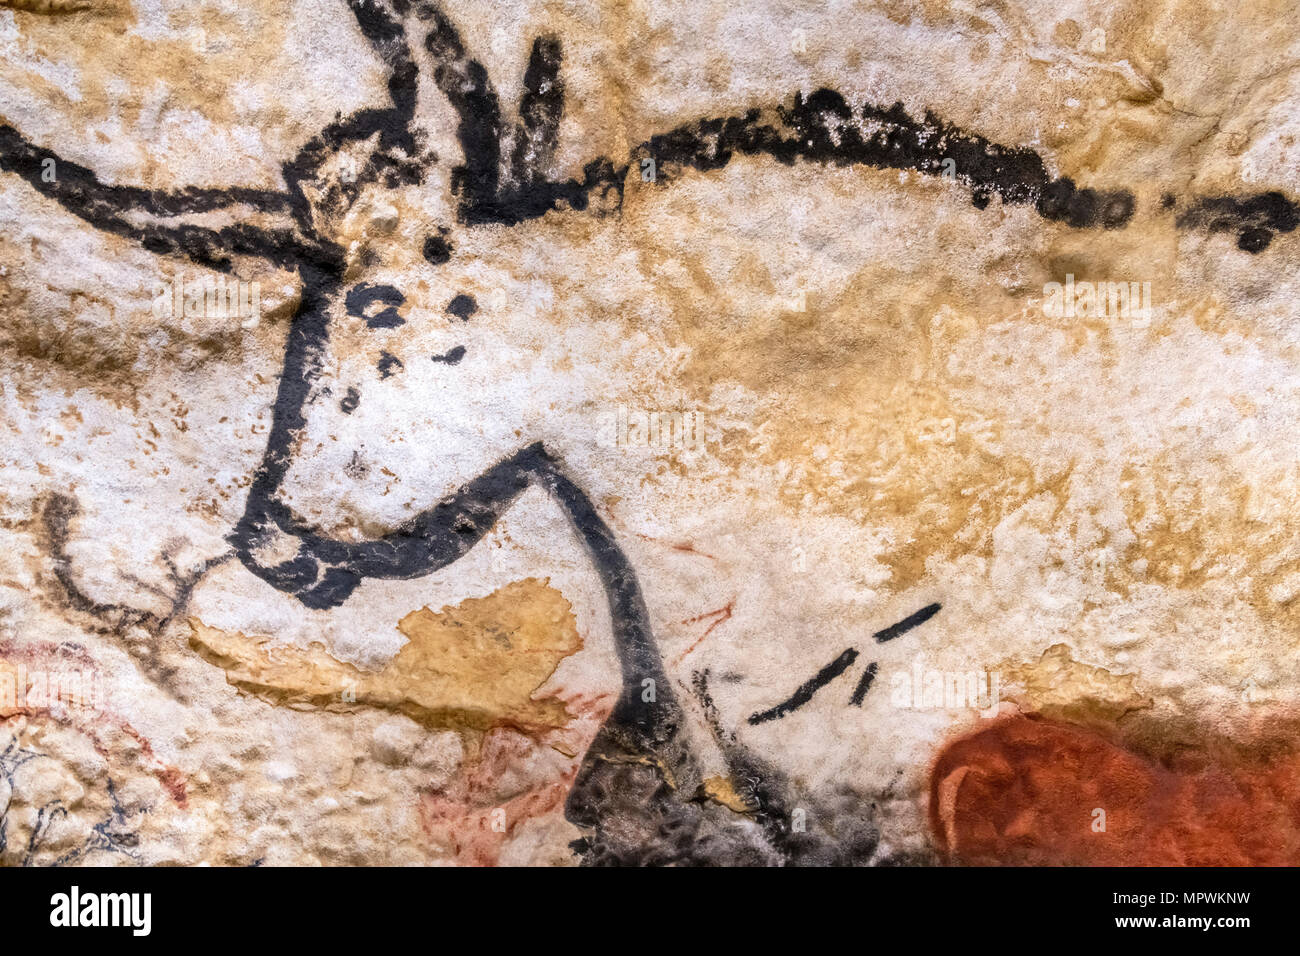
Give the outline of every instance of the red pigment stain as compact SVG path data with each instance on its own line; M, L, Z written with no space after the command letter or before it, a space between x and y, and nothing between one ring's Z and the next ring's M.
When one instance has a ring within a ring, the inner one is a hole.
M1173 769L1126 747L1098 731L1038 718L1018 716L999 721L944 748L935 765L930 784L930 823L938 848L952 861L976 865L1199 866L1300 865L1300 757L1291 753L1257 765L1212 763L1188 770Z
M139 744L144 756L154 765L152 771L172 799L180 809L188 809L186 778L177 767L163 763L156 755L150 742L127 722L119 721L119 727Z
M105 733L115 729L127 735L137 743L152 772L180 809L188 809L186 778L180 770L157 757L149 740L122 718L99 702L98 709L69 704L57 712L49 707L24 706L5 709L3 717L18 716L56 720L87 735L98 753L108 759L113 759L114 745L104 740ZM73 643L34 642L19 644L9 641L0 641L0 660L54 673L64 671L72 664L92 674L95 680L102 679L98 663L82 645Z
M691 542L669 542L638 532L637 537L647 541L665 546L673 550L685 553L697 555L712 560L716 561L717 559L715 555L698 550Z
M613 707L612 695L557 694L577 720L565 731L556 731L535 740L508 727L493 728L485 735L478 758L448 787L421 793L418 804L419 818L427 839L450 850L458 863L479 866L495 866L507 840L527 821L562 816L564 804L581 763L581 755ZM536 762L544 754L549 768L533 778L520 790L510 783L520 769ZM551 747L557 744L576 756L562 759Z

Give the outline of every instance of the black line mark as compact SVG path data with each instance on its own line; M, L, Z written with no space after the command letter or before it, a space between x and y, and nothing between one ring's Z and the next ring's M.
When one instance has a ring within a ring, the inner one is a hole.
M512 164L512 179L520 186L533 187L551 164L557 143L564 106L565 87L560 75L562 58L559 41L553 35L534 39L524 82L524 93L519 105L519 121L517 125Z
M404 364L397 357L386 351L383 351L377 366L380 373L381 380L389 377L394 374L395 370L404 368Z
M260 212L287 211L289 197L275 191L235 187L211 188L192 186L168 193L126 185L105 184L90 169L63 158L55 152L27 142L12 126L0 125L0 161L6 169L37 185L38 190L67 207L84 211L80 215L140 213L157 218L171 218L186 214L211 212L241 205ZM48 183L42 179L47 160L53 160L54 179Z
M412 54L402 19L409 12L410 0L347 0L366 39L391 70L387 88L393 107L381 110L365 109L345 119L337 120L303 146L293 160L285 164L283 176L288 186L294 216L301 230L315 235L315 212L337 213L351 206L367 184L381 181L389 188L421 182L433 155L421 155L419 138L412 129L417 101L419 71ZM316 178L326 164L353 144L368 142L377 139L362 168L327 185L322 196L313 202L302 186Z
M766 711L755 713L748 718L748 723L754 725L781 718L809 702L817 691L843 673L856 660L858 653L857 649L849 648L802 685L785 701Z
M491 207L498 195L500 175L500 107L485 68L467 53L458 32L441 10L429 4L428 11L432 26L424 42L435 63L433 79L459 117L458 137L462 147L463 163L453 170L452 189L462 197L462 208L468 210Z
M340 400L340 409L345 414L351 414L359 406L360 400L360 394L357 388L351 386L346 390L344 398Z
M135 850L139 843L139 834L132 829L128 816L119 799L113 779L107 776L106 782L111 804L109 813L103 820L91 827L91 833L83 844L58 857L51 865L56 867L65 866L78 861L94 852L119 853L138 862L139 858Z
M910 630L924 623L934 616L943 606L939 603L933 603L921 609L893 625L874 633L875 640L880 644L894 639Z
M38 516L49 554L53 581L63 607L89 619L76 622L81 626L102 634L122 635L135 630L147 634L149 653L140 658L140 667L161 687L174 694L170 683L177 669L164 658L164 636L168 628L184 614L199 583L210 571L235 557L233 550L208 558L187 574L177 567L172 553L164 553L162 558L173 586L172 593L153 587L146 587L167 601L168 607L165 613L135 608L123 603L108 603L96 601L77 584L68 549L72 524L81 512L79 502L72 495L52 494L41 504Z
M860 706L873 683L877 674L878 666L877 662L870 662L855 689L850 700L850 706Z
M185 256L199 264L229 273L234 255L256 256L283 268L294 268L300 260L327 260L331 258L321 247L290 228L261 229L241 223L216 228L184 223L167 224L165 218L241 206L268 213L287 208L287 198L272 192L242 189L222 190L193 187L173 193L104 184L92 171L25 140L15 128L0 123L0 169L17 174L35 188L99 230L139 242L145 249L156 254ZM55 163L56 177L48 182L43 175L47 161Z
M19 768L28 762L41 756L39 752L21 747L16 736L11 738L0 753L0 774L5 780L7 792L4 806L0 811L0 855L6 850L8 845L8 812L16 787L15 776Z
M734 742L734 735L727 732L722 727L716 705L709 689L710 670L706 669L693 672L691 681L693 694L700 705L705 717L705 721L711 732L720 743L724 741Z
M23 867L30 867L34 858L43 840L45 833L59 816L67 817L67 811L60 801L55 800L40 807L29 838L27 850L21 863Z
M655 159L658 183L670 181L674 166L708 170L725 167L735 155L767 155L788 166L800 159L839 166L862 165L885 169L909 169L929 175L940 175L950 160L957 179L971 189L973 205L983 210L995 193L1007 204L1033 204L1041 217L1077 228L1120 228L1128 223L1135 209L1133 195L1125 189L1109 192L1078 188L1070 178L1051 179L1040 156L1033 149L1006 147L954 127L928 111L920 122L910 117L899 102L888 109L868 103L855 110L839 92L822 87L807 97L798 92L791 108L779 107L774 112L752 109L742 116L701 120L651 138L636 154Z
M120 853L138 862L138 857L133 848L138 846L139 836L132 828L128 816L119 799L113 778L105 777L111 807L107 816L92 827L85 841L52 861L51 865L57 867L75 862L93 852L100 851ZM68 812L60 800L53 800L40 807L28 840L27 848L20 865L26 868L34 864L36 855L42 850L50 828L58 817L68 817ZM14 775L18 767L31 760L38 758L51 759L45 754L24 748L16 750L23 758L15 762L11 759L18 745L14 737L0 755L0 772L6 779L11 799L16 786ZM8 844L7 821L8 801L4 813L0 814L0 855L6 850Z

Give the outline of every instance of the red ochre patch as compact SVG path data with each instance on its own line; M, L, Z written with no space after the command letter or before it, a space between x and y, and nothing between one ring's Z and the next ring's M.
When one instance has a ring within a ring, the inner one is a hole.
M952 862L975 865L1204 866L1300 864L1300 756L1290 753L1248 765L1206 761L1192 769L1173 769L1094 730L1039 718L1019 716L1004 719L947 746L937 758L930 785L930 823L938 848ZM1104 812L1104 831L1097 826Z

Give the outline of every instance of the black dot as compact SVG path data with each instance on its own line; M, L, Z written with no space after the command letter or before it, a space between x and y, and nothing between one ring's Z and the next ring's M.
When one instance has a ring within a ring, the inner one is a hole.
M1243 230L1239 236L1237 244L1239 248L1252 254L1260 252L1270 244L1273 237L1272 231L1266 228L1254 227Z
M457 294L446 307L446 312L465 321L479 309L474 297L464 294Z
M430 236L425 241L423 248L423 257L432 264L439 265L446 263L451 257L452 247L442 236Z
M346 414L350 414L358 407L360 398L359 393L355 387L349 387L344 398L340 403L340 409Z

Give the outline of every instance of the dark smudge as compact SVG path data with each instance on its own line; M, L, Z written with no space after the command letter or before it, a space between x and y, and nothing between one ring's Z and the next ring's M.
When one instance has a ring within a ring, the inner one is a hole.
M465 294L458 294L449 303L446 308L446 313L466 322L478 310L478 305L472 296Z
M1253 254L1264 251L1278 232L1291 233L1300 223L1300 207L1276 190L1243 197L1224 196L1199 198L1175 220L1180 228L1198 228L1211 233L1236 232L1238 248Z

